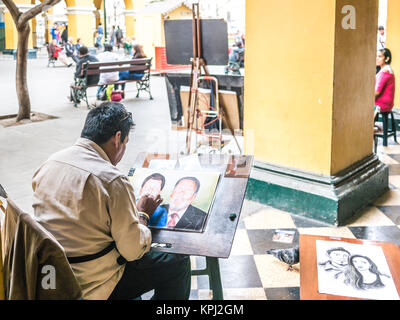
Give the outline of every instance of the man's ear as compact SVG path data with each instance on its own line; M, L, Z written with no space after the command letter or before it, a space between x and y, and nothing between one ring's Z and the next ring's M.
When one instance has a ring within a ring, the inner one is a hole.
M113 138L115 138L112 140L114 140L113 142L116 148L118 148L121 143L121 131L117 131Z

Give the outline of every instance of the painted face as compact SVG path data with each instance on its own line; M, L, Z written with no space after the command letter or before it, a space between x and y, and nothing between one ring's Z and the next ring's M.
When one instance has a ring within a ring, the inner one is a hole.
M171 210L178 211L182 210L190 205L196 196L196 185L194 181L188 180L182 180L174 189L170 197L170 200L169 205Z
M332 262L338 265L343 266L347 265L348 263L349 254L343 251L338 250L336 251L332 251L330 254L330 255Z
M160 194L161 190L162 181L153 179L149 179L141 189L140 192L140 197L143 195L149 195L155 197L155 198Z
M369 269L370 268L370 264L367 259L360 257L356 257L352 260L355 268L360 271L365 271Z

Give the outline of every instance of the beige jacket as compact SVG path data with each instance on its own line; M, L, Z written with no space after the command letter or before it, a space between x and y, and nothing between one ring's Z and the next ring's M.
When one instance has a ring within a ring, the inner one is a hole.
M81 287L84 299L107 299L122 276L125 267L117 264L117 258L121 255L129 262L140 258L150 249L151 239L150 230L139 222L132 185L126 176L121 173L110 161L105 152L95 143L87 139L79 138L75 145L51 156L38 170L34 175L32 184L34 193L34 215L44 228L50 231L64 248L68 257L82 256L96 253L107 247L114 240L117 248L100 258L87 262L72 264L72 268Z

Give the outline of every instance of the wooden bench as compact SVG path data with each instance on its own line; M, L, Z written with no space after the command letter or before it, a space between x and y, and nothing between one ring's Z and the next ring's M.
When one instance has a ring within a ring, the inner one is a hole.
M87 95L87 88L98 86L98 83L87 85L87 77L93 75L99 75L102 73L128 71L144 71L143 78L139 80L120 80L107 83L107 85L120 85L129 82L136 82L137 92L136 98L139 98L140 91L144 91L148 92L151 100L153 100L150 89L150 71L152 58L143 58L139 59L113 62L92 62L84 64L82 70L82 78L76 78L74 83L71 87L71 101L73 101L75 108L81 100L85 100L88 108L89 106Z

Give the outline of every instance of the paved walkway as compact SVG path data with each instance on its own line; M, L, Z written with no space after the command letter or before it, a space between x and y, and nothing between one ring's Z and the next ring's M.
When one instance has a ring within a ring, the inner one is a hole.
M58 63L55 68L47 68L47 59L37 59L28 61L28 85L31 99L32 111L40 112L58 117L57 119L4 128L0 125L0 182L24 210L31 210L31 178L37 168L53 153L73 144L80 135L88 110L83 102L79 108L74 108L67 98L69 91L69 85L73 77L74 67L68 68ZM184 144L184 132L171 130L170 116L164 77L154 76L151 81L151 88L154 100L150 100L146 93L141 93L141 98L136 98L136 87L134 83L127 84L126 98L123 102L128 110L132 112L136 126L131 132L130 139L126 153L118 167L124 172L128 173L130 166L135 160L138 153L146 151L153 152L177 152ZM0 64L0 116L17 113L17 99L15 91L15 60L2 60ZM95 101L96 88L89 88L89 101Z
M264 252L269 249L291 247L297 243L300 234L314 234L338 237L367 239L394 242L400 246L400 146L392 143L388 148L378 148L380 159L390 166L390 176L391 190L373 205L368 207L345 227L335 228L311 221L256 203L245 201L230 258L220 260L221 274L225 299L299 299L299 283L300 277L299 266L292 272L285 271L288 267ZM0 127L0 182L23 210L30 212L32 203L31 178L36 169L53 153L74 143L79 136L88 111L84 105L76 109L67 100L68 86L72 78L73 69L63 67L47 68L47 59L29 60L29 86L32 102L32 110L49 114L58 117L58 119L5 128ZM135 98L134 84L128 84L125 105L133 114L137 125L131 134L126 154L118 168L127 173L139 152L177 152L184 144L185 133L171 130L167 95L163 77L153 77L151 82L154 100L150 101L146 95L138 99ZM15 113L17 104L15 92L14 75L15 61L0 61L0 115ZM192 277L191 299L210 299L212 295L209 290L207 276ZM284 244L273 241L273 234L278 229L294 232L294 239L292 244ZM201 257L192 257L192 269L205 267L205 260ZM93 101L96 88L92 88L89 93ZM145 298L151 297L148 293Z

